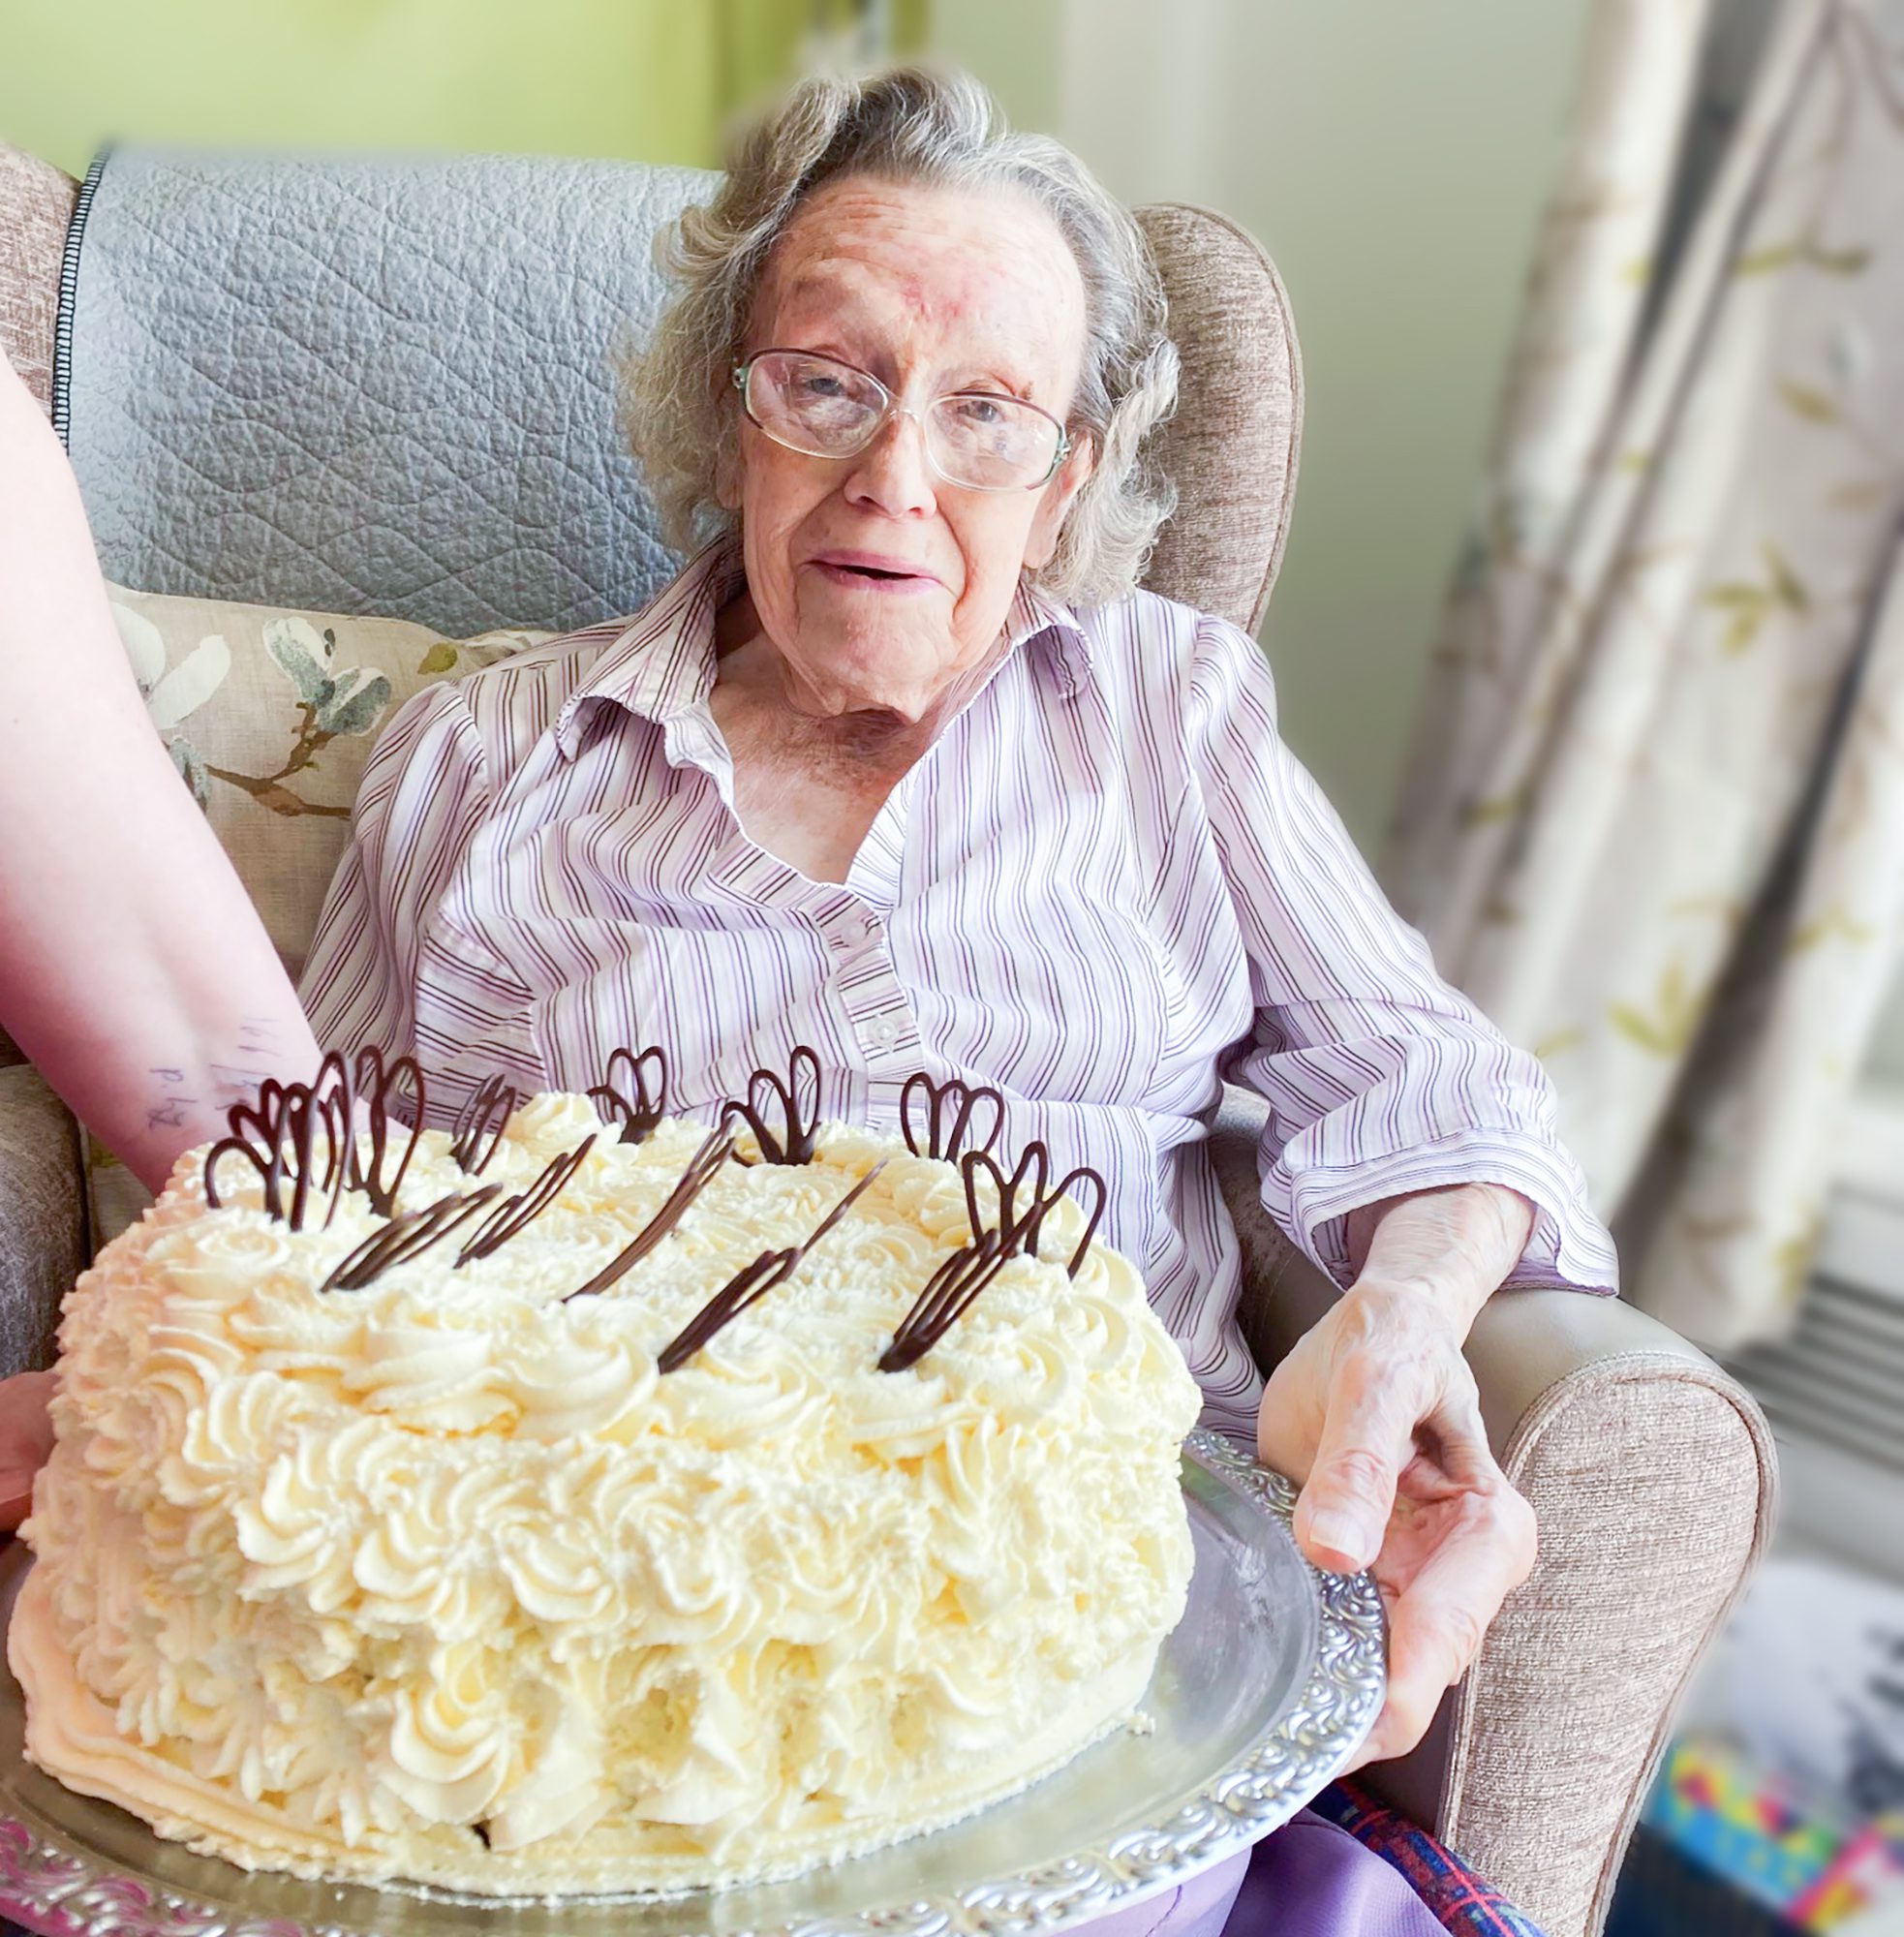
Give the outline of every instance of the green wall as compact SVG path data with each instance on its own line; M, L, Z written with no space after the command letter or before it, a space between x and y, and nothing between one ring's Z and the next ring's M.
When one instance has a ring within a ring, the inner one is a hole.
M1265 238L1290 285L1308 375L1309 404L1301 490L1282 579L1267 630L1282 693L1284 730L1372 852L1402 762L1447 580L1483 454L1540 208L1558 152L1587 0L865 0L897 47L928 44L987 80L1015 123L1058 133L1127 200L1184 199L1219 206ZM816 35L843 34L851 0L0 0L0 136L77 173L107 137L237 143L376 145L598 156L713 165L724 120L795 71Z
M814 35L845 34L851 0L0 0L0 138L78 174L107 138L216 144L413 148L612 157L714 166L724 116L790 77ZM916 45L925 0L905 0L884 10L892 46Z
M1537 221L1561 151L1588 0L940 0L932 26L938 46L995 87L1014 119L1059 135L1125 201L1184 200L1220 208L1265 241L1289 287L1308 384L1302 473L1285 562L1263 635L1277 674L1284 738L1311 767L1367 852L1375 855L1409 742L1448 581L1467 518L1532 258Z

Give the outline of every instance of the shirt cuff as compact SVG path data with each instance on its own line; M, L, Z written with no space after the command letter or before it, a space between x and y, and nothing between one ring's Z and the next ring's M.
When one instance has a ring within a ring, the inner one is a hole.
M1472 1128L1388 1153L1375 1153L1345 1166L1309 1166L1291 1173L1279 1160L1265 1172L1264 1205L1296 1244L1345 1290L1353 1280L1347 1243L1346 1215L1363 1205L1422 1190L1466 1184L1495 1184L1518 1191L1535 1206L1534 1225L1520 1258L1503 1281L1503 1288L1552 1288L1614 1294L1618 1284L1617 1261L1612 1239L1587 1203L1583 1178L1572 1158L1540 1138L1512 1131Z

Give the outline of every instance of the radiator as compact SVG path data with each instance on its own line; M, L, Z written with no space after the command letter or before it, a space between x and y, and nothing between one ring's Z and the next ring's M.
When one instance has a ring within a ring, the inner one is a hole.
M1847 1114L1821 1240L1797 1323L1789 1337L1739 1353L1730 1367L1764 1406L1779 1445L1785 1502L1781 1530L1787 1549L1825 1549L1895 1581L1904 1581L1904 1090L1872 1086L1858 1092Z

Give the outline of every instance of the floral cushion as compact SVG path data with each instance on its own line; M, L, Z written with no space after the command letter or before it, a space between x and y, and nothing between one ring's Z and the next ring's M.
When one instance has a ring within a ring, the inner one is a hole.
M111 610L152 721L238 871L292 980L299 975L326 889L345 843L357 783L379 728L403 702L426 685L483 666L551 635L507 629L453 642L417 624L136 592L107 584ZM94 1249L136 1219L148 1199L131 1175L88 1137L87 1192Z

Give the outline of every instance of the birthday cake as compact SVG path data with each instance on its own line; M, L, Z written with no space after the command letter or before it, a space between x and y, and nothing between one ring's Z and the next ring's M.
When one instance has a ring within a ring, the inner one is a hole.
M1093 1238L1104 1185L1088 1170L1054 1179L1043 1145L1003 1156L998 1094L913 1079L903 1138L816 1121L817 1063L800 1051L786 1081L763 1071L714 1125L666 1115L660 1059L623 1053L595 1091L528 1097L486 1084L450 1129L406 1129L425 1107L414 1066L331 1058L312 1087L269 1085L224 1143L182 1159L145 1220L108 1245L65 1302L53 1452L23 1532L35 1554L8 1637L33 1760L71 1788L122 1804L167 1836L248 1867L497 1892L675 1891L787 1876L954 1822L1033 1783L1130 1718L1185 1599L1192 1556L1178 1461L1201 1398L1130 1262Z

